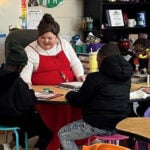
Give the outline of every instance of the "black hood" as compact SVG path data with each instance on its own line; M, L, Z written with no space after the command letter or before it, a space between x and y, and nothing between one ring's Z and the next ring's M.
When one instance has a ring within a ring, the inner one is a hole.
M14 72L6 70L0 70L0 95L8 91L11 86L15 80L19 77L19 72Z
M132 74L133 74L133 70L131 65L121 56L119 55L115 55L117 56L109 56L104 59L100 68L100 72L104 73L113 78L117 80L125 80L131 78Z

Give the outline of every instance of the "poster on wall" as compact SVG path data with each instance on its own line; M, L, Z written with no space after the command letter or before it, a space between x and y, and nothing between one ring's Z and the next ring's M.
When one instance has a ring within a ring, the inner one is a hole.
M49 8L51 8L55 7L63 2L63 0L39 0L39 4L42 6Z
M28 0L28 7L40 6L39 5L39 1L37 0Z
M43 16L42 11L41 9L31 9L33 10L28 10L28 12L27 17L28 15L27 20L27 28L30 29L37 29L37 27L39 23L42 18L42 14Z

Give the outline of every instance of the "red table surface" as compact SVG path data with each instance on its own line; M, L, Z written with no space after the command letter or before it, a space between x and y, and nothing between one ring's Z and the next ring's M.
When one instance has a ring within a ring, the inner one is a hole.
M46 150L58 150L60 146L60 144L58 136L58 132L60 128L67 124L76 120L82 119L81 110L80 108L76 108L69 106L71 105L65 104L67 105L61 104L37 104L36 107L45 123L48 127L53 133L54 134L53 138L50 142ZM77 142L77 144L81 145L86 143L87 140L85 139Z

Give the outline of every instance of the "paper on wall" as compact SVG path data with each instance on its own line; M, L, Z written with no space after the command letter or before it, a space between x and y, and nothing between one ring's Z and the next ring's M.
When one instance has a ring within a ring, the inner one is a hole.
M43 16L42 14L42 10L40 9L30 9L29 11L28 9L27 20L27 28L30 29L37 29L37 27L39 23Z

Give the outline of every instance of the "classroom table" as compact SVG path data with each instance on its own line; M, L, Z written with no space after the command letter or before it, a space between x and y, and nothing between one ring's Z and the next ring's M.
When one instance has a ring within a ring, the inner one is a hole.
M116 127L117 132L130 136L134 137L141 140L148 142L150 142L150 118L148 117L131 117L124 119L117 124Z
M49 144L47 148L47 150L58 150L60 146L60 143L57 134L60 128L65 125L76 120L78 120L82 118L81 113L81 109L70 106L67 102L65 98L65 95L69 90L61 88L59 88L56 86L48 86L35 85L37 86L33 86L34 91L41 91L45 88L48 88L58 94L63 94L63 96L62 96L48 100L42 101L44 100L39 101L36 105L36 107L38 110L48 128L51 129L54 134L54 136L52 140ZM77 142L80 146L80 144L85 144L86 140L81 140Z
M134 91L140 88L144 87L148 87L147 83L145 82L141 83L132 83L131 86L131 90L129 91Z

